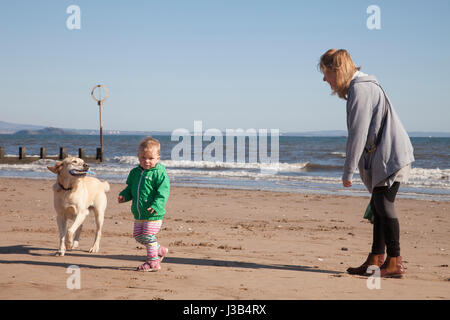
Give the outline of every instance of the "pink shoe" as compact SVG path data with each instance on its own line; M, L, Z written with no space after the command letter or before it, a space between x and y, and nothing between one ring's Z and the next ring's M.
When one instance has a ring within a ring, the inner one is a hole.
M162 262L164 258L167 254L169 250L167 249L169 248L163 247L161 244L158 250L158 253L159 261Z
M157 271L161 269L160 264L160 259L156 259L158 260L153 260L147 261L143 264L141 266L137 267L137 271L148 272L153 272Z

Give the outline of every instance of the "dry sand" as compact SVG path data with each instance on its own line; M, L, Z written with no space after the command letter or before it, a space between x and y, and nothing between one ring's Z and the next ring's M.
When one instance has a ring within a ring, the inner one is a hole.
M450 202L425 201L397 199L397 209L400 217L402 254L407 270L405 279L381 279L379 289L367 289L367 278L348 275L345 271L348 266L358 266L366 257L370 249L372 225L361 217L369 198L280 193L274 192L172 187L163 227L157 239L171 250L158 273L142 273L134 270L144 260L145 248L132 238L132 217L129 203L118 205L116 198L123 185L112 183L99 253L91 254L87 252L93 242L95 225L94 217L88 217L85 223L79 249L67 252L65 257L54 256L59 241L51 188L53 181L3 178L0 183L0 299L337 299L450 299L449 253L450 249ZM68 290L67 279L72 275L67 272L69 265L79 265L81 278L81 289Z

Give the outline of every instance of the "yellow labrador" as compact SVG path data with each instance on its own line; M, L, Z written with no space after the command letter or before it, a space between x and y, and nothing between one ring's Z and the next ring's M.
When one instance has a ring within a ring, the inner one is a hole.
M107 204L107 199L106 194L110 189L108 182L102 182L96 178L92 177L85 177L90 167L81 158L69 157L62 161L58 162L52 167L48 167L49 170L57 175L57 182L53 185L54 201L54 206L57 213L57 220L60 236L59 248L55 255L64 256L66 249L69 250L77 247L84 220L90 212L94 212L96 223L96 234L94 243L88 252L98 252L104 218L104 214ZM74 220L73 224L67 229L67 219Z

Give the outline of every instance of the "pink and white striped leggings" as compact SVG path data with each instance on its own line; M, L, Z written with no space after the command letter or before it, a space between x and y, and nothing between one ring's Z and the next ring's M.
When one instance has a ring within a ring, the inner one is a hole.
M135 220L134 225L133 236L136 240L138 242L146 246L147 250L147 260L158 260L158 251L159 245L156 238L156 234L159 232L162 225L162 220L154 220L156 221L148 220Z

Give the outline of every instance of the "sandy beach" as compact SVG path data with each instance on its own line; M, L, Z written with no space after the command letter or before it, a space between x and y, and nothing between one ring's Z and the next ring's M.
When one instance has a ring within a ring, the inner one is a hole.
M361 217L370 198L297 194L242 190L172 187L163 226L157 240L171 250L158 273L142 273L134 270L144 260L145 248L132 238L132 217L129 203L117 204L117 195L124 185L112 183L108 198L108 203L99 254L89 254L88 250L93 242L95 225L94 217L88 217L85 223L79 249L67 252L65 257L54 256L59 241L51 187L54 182L49 180L17 179L1 178L0 186L0 299L257 299L450 299L450 223L449 218L450 202L397 199L397 208L400 218L402 255L408 271L404 279L381 279L379 288L368 289L366 277L348 275L345 271L349 266L358 266L366 257L370 249L372 225ZM81 289L67 289L68 269L71 264L79 267Z

